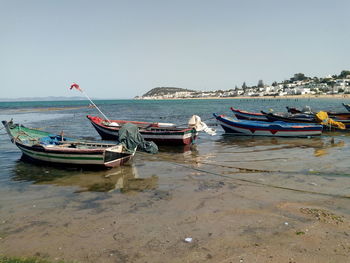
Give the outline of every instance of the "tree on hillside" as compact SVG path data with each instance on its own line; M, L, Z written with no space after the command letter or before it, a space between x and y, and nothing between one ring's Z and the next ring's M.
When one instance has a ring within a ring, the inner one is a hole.
M308 77L307 77L302 73L297 73L293 75L295 76L290 79L292 81L300 81L308 79Z
M350 75L350 71L348 70L344 70L342 71L341 71L340 75L337 77L341 78L345 78Z
M333 88L334 87L336 82L334 81L336 80L329 80L325 83L327 83L327 85Z
M272 86L276 87L278 84L275 80L272 84Z
M257 87L260 88L264 87L264 85L263 80L259 80L258 83Z
M243 91L245 92L247 88L247 86L245 82L243 82L242 87Z

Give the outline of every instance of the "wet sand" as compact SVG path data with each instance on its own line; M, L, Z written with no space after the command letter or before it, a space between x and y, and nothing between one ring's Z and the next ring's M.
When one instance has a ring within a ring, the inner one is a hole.
M20 155L18 149L9 143L2 143L0 163L0 254L8 256L40 257L54 261L59 260L82 262L274 262L347 262L350 255L350 195L349 180L350 136L346 133L325 134L321 137L308 139L239 137L223 136L220 132L216 137L200 136L196 146L181 148L164 148L156 155L136 154L135 159L126 166L106 171L91 171L60 169L29 164L18 160ZM84 117L89 111L80 112L73 115L64 115L68 132L90 137L94 131L86 126ZM46 115L42 113L15 115L23 120L42 119L32 127L57 125L56 113ZM192 238L192 242L186 243L185 238ZM8 142L7 136L1 135L3 140ZM212 111L205 105L205 111Z
M53 177L49 180L36 179L36 184L28 186L27 191L33 191L33 197L21 201L21 192L1 200L0 231L0 254L11 256L36 256L54 260L86 262L347 262L350 255L350 218L347 161L340 161L336 169L330 166L338 156L336 151L349 149L348 143L333 144L324 139L306 140L257 139L236 141L228 137L218 141L200 144L195 149L169 153L163 152L157 155L137 154L132 164L104 172L74 173L70 176ZM25 173L21 163L16 168L17 180L23 180ZM52 173L49 169L39 167L32 169L31 174ZM343 176L325 175L331 171ZM184 242L189 236L193 242ZM11 208L11 203L16 204L16 209ZM318 150L324 150L320 156ZM16 199L20 200L19 206Z

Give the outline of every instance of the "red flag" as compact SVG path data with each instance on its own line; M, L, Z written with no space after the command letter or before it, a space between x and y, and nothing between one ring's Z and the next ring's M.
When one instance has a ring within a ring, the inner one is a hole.
M73 88L74 88L82 92L82 90L79 86L78 84L74 83L73 83L70 88L71 91Z

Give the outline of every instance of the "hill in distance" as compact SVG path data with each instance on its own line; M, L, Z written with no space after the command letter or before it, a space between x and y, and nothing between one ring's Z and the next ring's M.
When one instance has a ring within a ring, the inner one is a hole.
M152 89L143 95L142 96L142 97L153 96L161 96L169 94L172 94L178 92L196 92L193 90L185 89L181 88L171 87L157 87Z

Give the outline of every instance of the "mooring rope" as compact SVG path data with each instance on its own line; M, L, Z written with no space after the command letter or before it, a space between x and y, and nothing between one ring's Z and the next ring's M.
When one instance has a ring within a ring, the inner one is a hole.
M196 163L208 165L217 166L228 168L231 168L239 170L240 172L244 172L257 173L257 172L266 173L281 172L280 170L274 171L268 170L264 170L256 169L246 168L231 166L218 164L205 162L198 162Z
M226 178L233 180L259 185L279 189L292 191L304 193L321 195L323 196L327 196L339 198L350 199L350 196L341 195L325 193L313 191L299 189L288 187L278 186L260 182L253 181L253 180L238 178L234 178L230 176L202 169L193 167L189 167L189 166L178 163L172 162L167 161L168 163L188 169L189 169L213 175Z
M291 191L309 194L312 194L332 197L346 199L350 199L350 196L325 193L307 190L305 190L289 187L279 186L261 182L254 181L248 179L236 178L226 175L202 169L175 162L167 161L163 161L173 165L200 172L201 172L217 176L233 180L257 185L269 187L278 189ZM228 167L231 168L235 168L241 170L249 170L252 172L272 173L277 172L282 172L280 171L273 171L261 170L245 168L233 167ZM142 152L138 152L138 154L145 155L150 155ZM203 164L205 165L206 163L197 162L197 164Z

